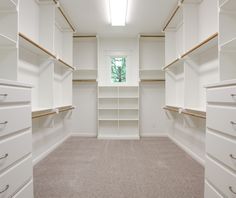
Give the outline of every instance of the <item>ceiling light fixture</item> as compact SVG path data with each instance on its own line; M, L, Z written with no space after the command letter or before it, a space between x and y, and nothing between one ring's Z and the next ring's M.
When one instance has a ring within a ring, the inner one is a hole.
M111 23L112 26L125 26L126 24L126 18L127 12L128 0L109 0L110 13Z

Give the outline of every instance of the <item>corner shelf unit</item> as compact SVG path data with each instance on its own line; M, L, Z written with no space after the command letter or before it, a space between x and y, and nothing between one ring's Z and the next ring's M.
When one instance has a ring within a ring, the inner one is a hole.
M206 99L205 86L208 84L219 82L220 78L220 71L218 55L218 2L209 0L184 0L180 2L163 29L165 32L165 58L166 56L165 65L162 69L166 72L166 106L177 106L183 109L189 109L206 112Z
M98 138L135 138L135 139L139 138L139 86L99 86L98 89Z

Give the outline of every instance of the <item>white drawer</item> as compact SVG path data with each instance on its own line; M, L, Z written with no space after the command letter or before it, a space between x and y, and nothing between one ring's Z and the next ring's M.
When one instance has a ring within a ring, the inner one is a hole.
M213 160L208 157L206 157L206 161L205 174L207 180L213 184L222 195L225 195L222 197L232 198L236 198L236 194L234 194L231 190L236 192L236 174L231 171L228 169L217 163Z
M0 108L0 137L3 136L7 135L14 132L25 129L31 127L31 106L27 105L29 106L13 107L8 107Z
M236 86L232 86L228 87L223 87L217 88L207 89L207 102L214 102L228 103L232 103L236 104Z
M27 88L12 87L8 86L4 86L0 85L0 104L5 103L22 102L30 102L31 100L31 89Z
M32 171L32 158L33 157L29 156L13 167L9 169L1 175L0 176L0 191L4 191L4 192L0 194L0 198L7 198L13 195L21 189L32 177L33 176Z
M206 135L206 152L208 153L215 158L231 168L236 171L236 141L213 133L208 131Z
M28 131L28 132L14 136L15 137L8 138L1 141L0 142L0 171L4 169L18 160L30 153L31 153L32 149L32 142L31 131Z
M34 197L33 192L33 182L32 180L27 184L26 183L26 187L25 185L15 196L12 197L15 198L32 198Z
M207 109L207 119L206 123L207 127L212 129L217 130L230 135L235 136L236 136L236 113L236 108L230 107L223 107L209 106L208 104ZM235 124L230 123L233 122L235 123Z
M216 190L215 188L214 190L214 186L213 188L206 180L205 182L205 187L204 198L223 198L223 196L219 194Z

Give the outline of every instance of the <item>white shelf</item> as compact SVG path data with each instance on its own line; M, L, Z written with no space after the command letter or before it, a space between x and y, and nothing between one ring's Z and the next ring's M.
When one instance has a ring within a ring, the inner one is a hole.
M220 8L221 10L232 11L236 11L236 1L234 0L226 0L220 4Z
M141 69L140 72L140 79L143 80L164 80L165 78L165 72L163 70L153 69Z
M4 35L0 34L0 46L3 47L16 47L17 43L17 42L10 38Z
M12 0L1 0L0 7L0 11L13 11L11 10L16 11L17 9L17 4Z
M220 50L227 51L231 51L232 53L232 51L236 52L236 37L234 38L229 41L225 43L220 46Z

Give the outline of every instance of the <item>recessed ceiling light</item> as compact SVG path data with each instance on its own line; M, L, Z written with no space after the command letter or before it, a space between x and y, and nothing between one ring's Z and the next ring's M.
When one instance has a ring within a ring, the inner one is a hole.
M112 26L125 26L126 24L126 18L127 12L128 0L109 0L110 13L111 23Z

